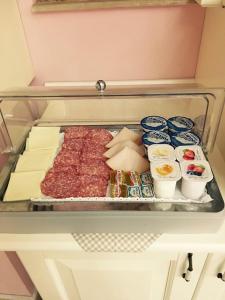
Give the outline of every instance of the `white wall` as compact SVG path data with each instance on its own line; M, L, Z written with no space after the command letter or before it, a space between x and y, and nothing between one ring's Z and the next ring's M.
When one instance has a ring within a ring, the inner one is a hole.
M196 75L196 79L201 83L210 87L221 87L225 88L225 9L219 8L208 8L206 12L204 28L201 45L198 65ZM220 129L218 134L216 143L218 147L225 160L225 109L224 109L221 122Z
M24 86L29 85L34 75L31 61L25 37L23 30L23 27L18 8L16 0L0 0L0 39L1 43L0 50L0 90L4 90L13 86Z

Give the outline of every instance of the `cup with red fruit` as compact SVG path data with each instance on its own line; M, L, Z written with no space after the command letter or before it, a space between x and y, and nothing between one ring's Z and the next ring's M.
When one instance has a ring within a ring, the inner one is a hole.
M202 197L205 191L206 185L209 182L213 179L213 175L209 164L206 160L193 160L190 164L190 160L183 160L180 164L182 176L181 191L184 196L189 199L194 199L194 200L198 199Z
M196 145L188 146L182 146L176 147L175 151L176 157L176 158L179 162L184 161L202 160L205 160L205 157L203 152L200 146Z

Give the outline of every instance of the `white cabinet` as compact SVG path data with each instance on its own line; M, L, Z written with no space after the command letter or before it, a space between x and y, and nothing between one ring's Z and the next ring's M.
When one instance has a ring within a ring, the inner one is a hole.
M191 272L190 273L189 277L190 281L186 281L182 276L183 273L188 269L189 265L188 259L187 258L187 254L180 254L176 264L176 268L171 290L169 299L172 300L191 300L202 271L205 262L207 257L207 254L201 253L193 253L192 259L193 271Z
M18 252L20 258L24 264L27 270L38 290L44 300L54 299L55 300L152 300L192 300L192 299L205 265L207 254L201 253L193 253L193 269L189 282L185 281L182 275L188 267L187 253L182 254L161 252L119 253L90 253L80 250L74 251L41 251ZM212 298L201 298L193 298L196 300L212 300ZM218 284L225 284L215 276L215 278Z
M170 272L171 267L176 260L176 255L164 253L149 253L145 252L139 253L87 253L83 251L37 252L32 252L18 252L19 256L29 273L43 299L48 300L52 299L57 300L124 300L158 300L169 299L166 294L172 272Z
M222 279L217 277L218 273L225 273L225 254L210 254L208 256L205 264L199 281L197 286L192 300L224 300L225 298L225 283Z

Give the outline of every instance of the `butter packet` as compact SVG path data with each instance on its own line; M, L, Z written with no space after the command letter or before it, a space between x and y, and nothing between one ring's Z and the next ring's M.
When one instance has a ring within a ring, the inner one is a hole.
M128 195L128 189L126 185L120 185L114 184L110 184L110 197L114 198L117 197L127 197Z
M140 176L141 180L141 184L144 185L152 185L153 183L152 179L151 174L150 172L144 172L146 173L142 173Z
M110 182L111 184L120 185L125 185L132 186L141 185L141 181L140 176L137 172L133 171L126 172L121 170L117 170L115 171L111 171L110 176Z
M128 197L141 197L141 190L139 186L128 186Z
M141 188L141 193L143 198L149 198L154 197L154 192L153 185L142 185Z

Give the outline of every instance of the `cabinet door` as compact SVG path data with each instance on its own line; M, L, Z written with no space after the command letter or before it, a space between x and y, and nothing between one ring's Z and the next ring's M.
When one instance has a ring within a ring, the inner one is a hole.
M188 258L188 254L187 253L183 254L180 254L176 264L175 275L172 284L172 286L169 300L175 300L179 299L186 300L191 300L199 279L207 257L207 254L201 253L193 253L192 259L193 271L189 274L191 274L189 279L191 280L187 281L181 276L186 272L189 265Z
M224 273L225 271L225 254L210 254L208 256L205 264L200 278L193 297L192 300L224 300L225 298L225 282L219 278L218 279L217 275L221 270L222 269Z
M168 284L168 276L172 259L171 255L159 253L155 254L137 253L138 254L101 253L69 252L20 252L18 253L43 299L46 300L52 299L57 300L137 300L161 300L166 299L164 296L165 289Z

